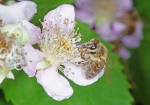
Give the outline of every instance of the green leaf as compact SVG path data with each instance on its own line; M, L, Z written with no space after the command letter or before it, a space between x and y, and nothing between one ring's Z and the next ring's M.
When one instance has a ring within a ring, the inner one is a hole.
M13 105L9 103L8 103L1 99L0 100L0 105Z
M12 105L10 102L6 102L5 97L4 99L4 95L1 88L0 90L0 105Z
M111 69L112 75L112 85L109 85L107 81L106 76L104 76L101 78L95 83L89 86L79 86L69 80L70 83L74 90L74 94L68 99L64 100L60 102L54 100L46 94L42 87L38 84L35 77L31 78L28 78L26 74L22 71L14 71L15 77L17 79L13 80L5 79L1 86L5 94L6 99L11 101L14 105L61 105L101 105L131 105L131 102L133 102L133 99L129 91L130 86L126 79L125 75L121 72L123 68L118 61L118 56L112 52L113 46L110 44L101 40L107 47L109 51L109 53L114 62L115 66L115 67ZM80 32L84 32L86 34L91 38L98 38L98 36L95 32L90 30L88 25L80 23L76 26L80 28ZM89 40L84 36L82 36L84 42Z
M150 18L150 14L149 10L150 0L143 0L145 1L141 0L134 0L134 4L137 9L139 13L143 18L144 19L145 19L150 22L149 20Z

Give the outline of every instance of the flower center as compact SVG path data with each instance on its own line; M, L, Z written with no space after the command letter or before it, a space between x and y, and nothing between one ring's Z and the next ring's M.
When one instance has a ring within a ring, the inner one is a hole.
M116 0L95 0L94 3L94 14L98 22L101 23L107 20L108 21L113 19L117 10L118 7L117 6Z
M63 28L56 26L58 25L53 25L52 21L50 25L51 26L55 26L53 27L49 27L49 25L45 26L43 29L43 37L40 44L40 47L43 52L45 52L45 53L47 57L45 59L50 65L66 63L71 61L72 60L78 57L79 56L80 56L78 49L79 48L77 48L75 43L81 40L80 39L81 34L77 35L77 31L79 30L75 31L75 30L69 33L68 34L69 30L66 30L68 29L63 27ZM67 24L66 24L65 19L64 21L64 25L65 24L68 25L69 23L68 21ZM72 23L71 23L69 24L74 24ZM45 21L46 23L46 20Z
M12 35L11 37L7 37L7 35L5 34L0 33L0 73L4 73L7 74L10 70L15 69L19 69L18 67L21 63L22 58L23 58L21 46L17 41L15 37L15 36Z

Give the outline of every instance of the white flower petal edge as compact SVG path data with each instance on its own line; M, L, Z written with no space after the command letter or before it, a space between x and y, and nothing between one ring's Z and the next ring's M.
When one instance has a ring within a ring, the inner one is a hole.
M7 75L6 77L12 79L14 79L14 76L12 72L10 71Z
M25 66L22 66L22 67L25 72L26 73L27 73L29 77L31 77L35 76L36 70L36 66L39 61L44 60L42 59L46 56L45 55L44 53L39 51L38 49L34 49L30 44L27 44L23 47L25 59L26 63L25 61Z
M89 80L85 79L84 74L84 70L79 66L75 66L72 64L64 64L65 66L64 73L66 77L67 77L75 83L79 85L84 86L89 85L95 82L100 78L102 77L104 73L104 69L94 78Z
M58 101L62 101L61 100L69 98L73 93L73 89L72 88L67 80L68 79L66 79L58 73L57 68L57 66L53 66L47 69L38 71L36 75L36 76L38 83L40 83L43 87L47 94L54 99Z
M11 71L7 74L0 73L0 85L2 82L6 77L10 79L14 79L14 76L12 72Z
M21 21L28 31L30 35L30 39L29 43L32 45L40 42L40 38L42 37L41 33L41 29L33 24L29 22L26 20L22 21Z
M6 74L1 74L0 72L0 85L5 78L6 76Z
M44 17L44 22L46 19L47 23L46 21L45 24L43 22L43 26L52 22L53 24L54 25L50 27L53 27L57 25L58 27L62 27L64 30L68 31L69 34L74 28L74 25L69 23L75 22L74 21L75 19L75 17L74 7L73 6L68 4L63 4L65 5L62 5L51 11Z
M34 2L30 1L23 1L21 2L16 3L13 5L9 6L1 5L0 3L0 19L4 20L3 21L3 25L11 23L15 23L22 20L31 20L34 15L37 11L36 5L37 6Z

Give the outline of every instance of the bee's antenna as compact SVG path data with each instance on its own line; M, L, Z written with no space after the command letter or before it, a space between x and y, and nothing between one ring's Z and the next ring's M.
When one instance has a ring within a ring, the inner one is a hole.
M82 32L80 33L84 35L88 38L89 42L90 40L89 36Z

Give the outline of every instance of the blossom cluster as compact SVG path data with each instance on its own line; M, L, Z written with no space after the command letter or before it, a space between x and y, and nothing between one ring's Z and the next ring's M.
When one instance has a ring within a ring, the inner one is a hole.
M75 11L73 5L65 4L60 6L46 14L43 20L42 25L43 26L42 30L38 27L28 21L33 17L36 12L36 4L30 1L22 1L9 6L1 5L0 6L0 37L0 83L6 78L10 78L14 79L14 74L13 76L12 70L16 69L17 70L22 70L30 77L36 77L39 84L41 84L44 89L49 96L58 101L69 98L73 93L73 89L70 84L66 78L70 79L75 83L79 85L84 86L89 85L97 81L104 73L104 67L102 70L97 76L89 80L85 79L84 74L84 69L80 65L76 65L76 62L79 62L83 60L76 44L76 43L81 41L81 34L77 32L74 28L76 23L75 22ZM6 14L1 9L8 9L9 15L12 14L11 18ZM31 45L38 44L41 49L36 49ZM63 77L59 72L60 70L64 75ZM9 10L11 9L15 10L15 12Z
M130 56L130 52L126 49L129 48L137 48L140 44L140 42L142 38L142 29L143 25L141 20L137 12L133 6L132 5L133 0L76 0L76 4L75 2L76 8L76 18L85 23L90 24L90 27L96 31L99 34L100 38L104 39L104 40L112 43L115 45L115 49L114 50L124 59L128 59Z

